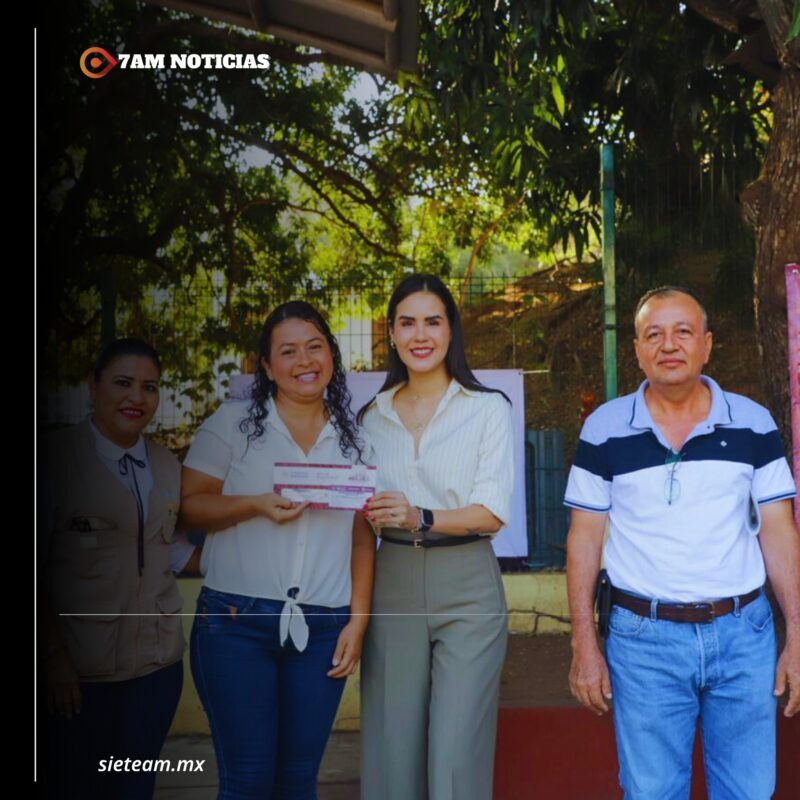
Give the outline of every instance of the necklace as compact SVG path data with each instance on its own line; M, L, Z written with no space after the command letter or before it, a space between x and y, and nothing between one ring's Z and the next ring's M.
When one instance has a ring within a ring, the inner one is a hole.
M416 405L418 403L424 399L419 395L410 395L409 398L412 402L411 411L414 417L415 422L414 429L415 433L421 433L427 426L434 415L440 401L445 392L442 392L437 398L432 412L423 420L417 412Z
M430 419L422 420L417 413L416 408L413 404L411 409L415 419L414 431L418 433L422 432L427 425ZM420 395L412 395L411 399L414 404L421 400Z

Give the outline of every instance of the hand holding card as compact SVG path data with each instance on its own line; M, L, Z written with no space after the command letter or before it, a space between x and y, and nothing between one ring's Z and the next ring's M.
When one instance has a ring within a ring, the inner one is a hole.
M376 468L362 465L305 464L301 463L279 462L275 464L274 481L274 492L287 499L297 502L307 502L309 508L315 509L360 510L367 500L375 494L376 484Z

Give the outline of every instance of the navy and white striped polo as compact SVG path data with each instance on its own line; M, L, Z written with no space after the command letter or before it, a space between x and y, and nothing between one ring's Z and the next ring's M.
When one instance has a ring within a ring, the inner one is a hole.
M609 514L609 536L604 548L604 564L614 585L634 593L673 602L694 602L743 594L763 584L767 575L757 537L760 526L758 505L793 497L796 491L774 420L765 408L743 396L725 392L711 378L701 376L713 395L709 417L694 428L679 452L675 453L652 419L644 397L647 380L634 393L605 403L585 420L566 489L565 504L576 509Z

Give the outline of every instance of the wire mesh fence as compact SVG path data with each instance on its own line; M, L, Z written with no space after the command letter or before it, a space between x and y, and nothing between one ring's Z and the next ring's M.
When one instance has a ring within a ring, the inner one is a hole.
M181 287L154 288L137 298L136 308L120 307L115 326L117 336L138 336L154 343L163 361L161 402L152 426L156 430L174 430L195 423L212 405L226 396L233 375L255 371L259 328L269 311L281 302L302 298L320 310L328 321L339 344L345 369L355 371L384 370L388 346L386 310L395 281L369 281L359 284L342 285L336 281L309 280L295 287L267 286L248 290L259 297L259 302L232 307L225 304L225 277L219 276L189 293ZM478 275L466 279L444 279L460 302L468 347L472 351L474 368L527 367L519 332L514 330L514 318L534 303L534 293L518 277ZM98 335L96 348L80 348L72 352L70 365L62 363L63 375L50 376L40 395L40 418L44 425L71 425L85 418L90 409L89 390L85 380L65 380L66 375L87 375L101 342ZM480 325L490 331L482 330L479 340L471 340L470 329Z

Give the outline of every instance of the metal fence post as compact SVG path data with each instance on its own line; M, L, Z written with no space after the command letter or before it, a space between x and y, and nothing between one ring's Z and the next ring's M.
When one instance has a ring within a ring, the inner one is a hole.
M615 196L614 173L613 144L601 144L602 237L602 250L604 311L604 384L606 401L617 397L616 313L615 288Z

